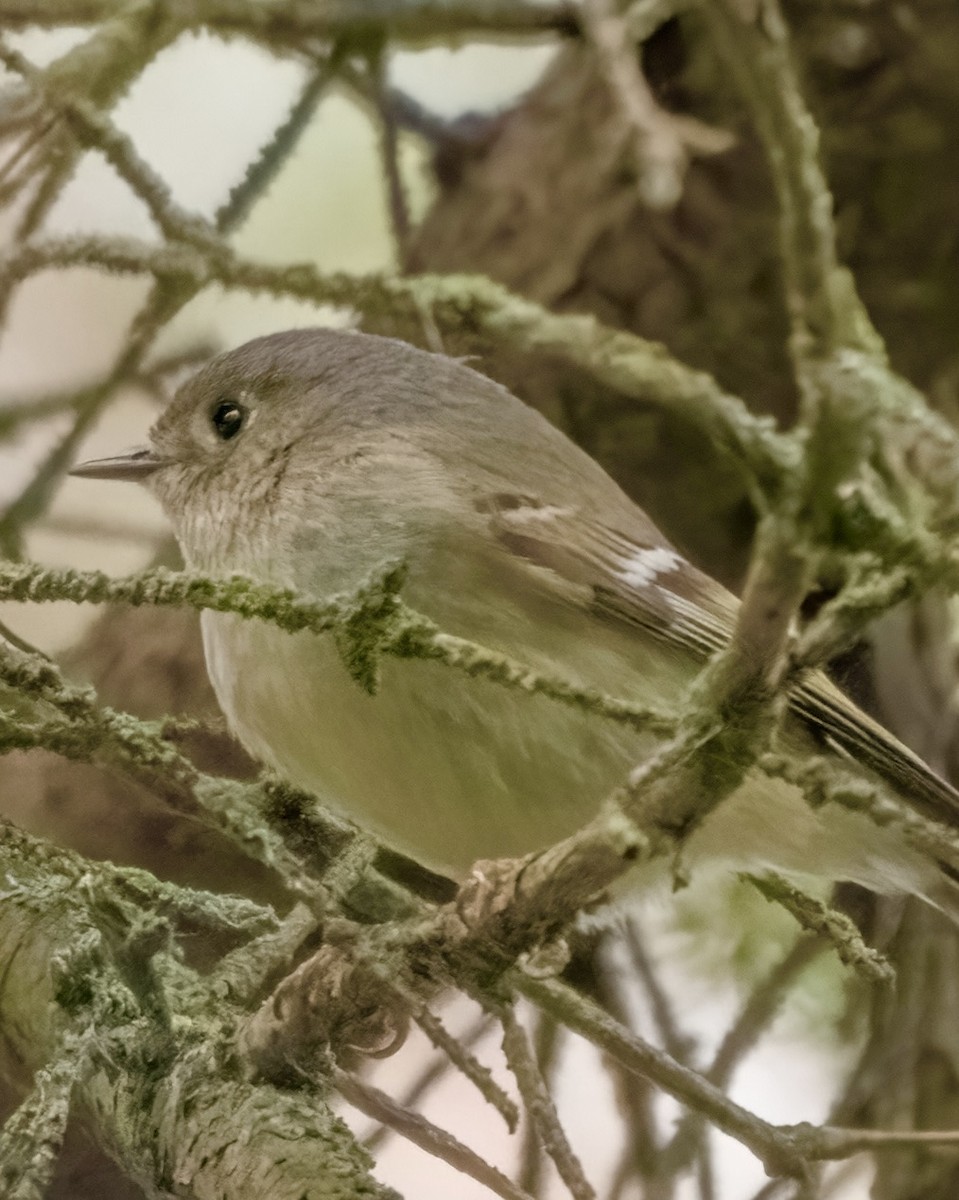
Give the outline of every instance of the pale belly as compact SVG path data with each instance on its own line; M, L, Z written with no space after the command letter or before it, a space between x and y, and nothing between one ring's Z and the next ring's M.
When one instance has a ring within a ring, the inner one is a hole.
M546 699L510 691L487 681L472 679L434 662L384 660L377 695L368 695L348 675L330 640L306 634L288 635L264 625L217 614L204 614L204 636L209 670L220 704L239 739L253 754L387 842L434 869L461 875L476 859L521 854L551 844L582 826L598 809L600 802L653 745L652 741Z
M519 855L552 844L584 825L628 771L654 748L654 740L578 710L466 676L434 662L384 660L379 692L369 696L348 675L329 638L286 634L265 624L209 612L203 614L204 639L211 678L222 708L241 742L257 757L394 847L436 870L461 878L477 859ZM766 866L856 880L879 890L930 892L935 873L891 832L833 806L815 813L795 788L756 775L725 800L690 840L685 857L691 868L703 858L757 871ZM641 702L657 697L677 674L674 662L651 659L632 675L626 694ZM595 649L597 679L608 678L611 664L623 675L622 647Z

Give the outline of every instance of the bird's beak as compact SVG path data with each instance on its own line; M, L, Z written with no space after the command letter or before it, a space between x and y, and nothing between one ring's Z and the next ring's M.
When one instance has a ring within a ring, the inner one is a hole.
M140 481L145 479L166 463L150 447L139 447L122 454L111 457L91 460L74 466L68 473L73 476L98 479Z

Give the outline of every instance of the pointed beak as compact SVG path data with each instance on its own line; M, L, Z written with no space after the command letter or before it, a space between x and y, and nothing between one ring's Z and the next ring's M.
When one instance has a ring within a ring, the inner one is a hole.
M150 447L140 447L116 456L92 460L78 464L69 471L70 476L98 479L140 481L145 479L166 463Z

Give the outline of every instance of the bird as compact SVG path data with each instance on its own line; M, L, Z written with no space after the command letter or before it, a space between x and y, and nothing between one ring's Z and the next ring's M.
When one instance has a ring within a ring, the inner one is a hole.
M357 330L309 328L268 334L214 358L180 388L150 431L148 446L75 467L74 475L143 482L165 508L188 567L215 577L237 575L318 597L353 593L388 561L406 564L403 599L443 629L581 686L677 713L704 664L731 641L739 605L736 597L685 558L601 466L537 411L465 361ZM394 849L460 881L478 860L521 856L547 847L583 827L634 767L655 751L661 739L541 696L519 693L431 661L387 659L375 695L356 686L329 635L284 632L268 622L205 609L200 622L210 679L229 726L248 751ZM755 769L690 832L684 852L689 871L707 863L738 870L773 870L854 881L881 893L911 892L959 918L959 889L952 868L912 848L895 822L884 826L837 804L811 807L798 787ZM822 754L861 773L899 806L954 828L959 820L959 793L818 672L794 686L780 739L793 759Z

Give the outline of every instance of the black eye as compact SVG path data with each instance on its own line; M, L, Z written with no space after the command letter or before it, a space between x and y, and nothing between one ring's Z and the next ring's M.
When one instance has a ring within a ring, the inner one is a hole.
M248 411L244 406L233 400L221 400L212 411L210 419L217 434L222 440L230 440L240 432L248 415Z

